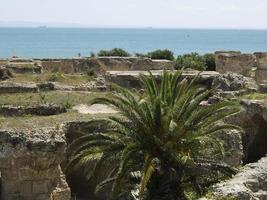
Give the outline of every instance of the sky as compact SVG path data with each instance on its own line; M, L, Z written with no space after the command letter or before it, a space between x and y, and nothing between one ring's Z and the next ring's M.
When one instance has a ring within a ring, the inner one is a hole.
M1 9L0 16L0 26L36 26L40 25L55 26L62 26L69 27L73 26L94 27L128 27L133 28L142 27L165 28L206 28L215 29L219 28L240 29L267 29L267 0L0 0L0 5Z

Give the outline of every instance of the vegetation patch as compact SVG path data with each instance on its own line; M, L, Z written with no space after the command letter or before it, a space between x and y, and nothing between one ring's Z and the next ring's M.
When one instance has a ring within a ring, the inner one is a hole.
M137 188L138 200L189 199L186 193L189 187L199 196L203 195L210 186L224 177L231 177L236 171L221 161L224 153L223 146L216 133L228 130L241 130L238 126L222 123L223 118L240 112L240 103L229 101L216 103L209 106L200 106L200 103L211 95L212 90L198 88L194 80L182 79L182 72L172 73L165 71L158 84L153 75L148 76L144 75L140 76L143 92L137 93L115 85L112 92L103 97L94 99L93 102L113 106L121 114L111 116L107 119L94 119L88 122L88 126L96 127L94 134L86 132L70 144L68 150L68 157L67 174L78 168L85 168L84 172L86 177L97 182L96 192L103 192L104 187L111 187L110 199L128 199L132 193ZM106 178L100 178L101 172L105 172Z
M30 82L41 83L49 81L56 82L61 83L59 84L72 85L83 84L88 82L92 80L93 76L90 74L65 74L58 72L54 72L56 73L52 73L32 74L16 74L14 78L10 79L10 81L17 82Z
M216 67L215 66L215 58L214 54L204 54L203 56L198 54L199 53L192 53L190 54L185 54L177 57L176 62L176 69L189 68L197 70L202 70L215 71Z
M80 114L74 111L69 111L69 112L57 115L47 116L40 116L26 115L18 117L8 117L0 116L0 129L37 129L49 127L59 127L64 123L74 121L88 121L92 119L101 118L102 118L109 115L107 114L96 114L92 115L88 114Z
M239 98L241 99L245 99L260 100L265 100L263 101L267 103L267 94L255 93L252 94L244 95Z
M88 92L76 92L56 91L52 91L48 92L30 93L5 94L1 94L0 103L0 105L5 105L24 106L42 104L54 104L69 108L75 105L82 104L86 104L94 98L98 97L102 97L106 95L106 93Z
M158 49L158 50L153 51L146 54L146 56L152 59L161 59L172 60L170 61L174 60L174 53L171 51L167 49L162 50Z
M123 57L127 57L131 56L131 54L124 50L120 48L115 48L111 50L102 50L97 53L98 56L116 56ZM93 56L91 52L91 57Z

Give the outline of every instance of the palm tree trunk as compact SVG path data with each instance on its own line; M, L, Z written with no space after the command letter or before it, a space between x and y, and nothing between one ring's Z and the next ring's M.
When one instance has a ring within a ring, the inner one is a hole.
M148 186L148 195L146 199L147 200L185 200L187 199L184 193L181 182L181 176L178 175L177 171L170 167L164 167L155 171L151 178L150 183Z

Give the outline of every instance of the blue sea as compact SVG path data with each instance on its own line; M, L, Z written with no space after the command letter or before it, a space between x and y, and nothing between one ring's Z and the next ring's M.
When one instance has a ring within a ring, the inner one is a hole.
M143 29L115 29L93 28L49 28L42 27L38 28L0 28L0 58L5 58L15 56L33 58L65 58L76 57L79 53L83 56L88 56L92 52L97 52L102 49L111 49L117 47L122 48L132 53L143 53L158 49L170 49L177 55L193 52L197 52L201 54L212 52L219 50L238 50L249 53L259 51L267 51L267 30L211 30L189 29L155 29L151 28Z

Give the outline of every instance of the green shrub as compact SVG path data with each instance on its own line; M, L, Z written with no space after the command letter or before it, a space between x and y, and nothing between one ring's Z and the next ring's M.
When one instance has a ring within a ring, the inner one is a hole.
M59 72L55 72L57 73L54 73L48 77L48 81L52 81L57 82L63 81L65 78L64 74Z
M203 70L207 69L206 68L205 62L202 56L201 56L197 53L190 53L192 54L187 54L178 56L176 60L176 69L189 68L202 71Z
M163 59L170 60L174 60L174 53L171 51L167 49L163 50L158 49L158 50L153 51L148 53L147 54L146 56L152 59Z
M142 57L140 58L144 57L148 57L147 56L146 54L139 53L135 53L136 58L137 57Z
M96 57L95 53L94 52L90 52L90 57L92 58Z
M206 67L206 70L211 71L215 71L216 69L215 59L215 55L210 53L208 54L204 54L203 57Z
M123 57L127 57L131 56L131 54L124 50L120 48L115 48L111 50L103 50L99 51L97 55L100 56L116 56Z

